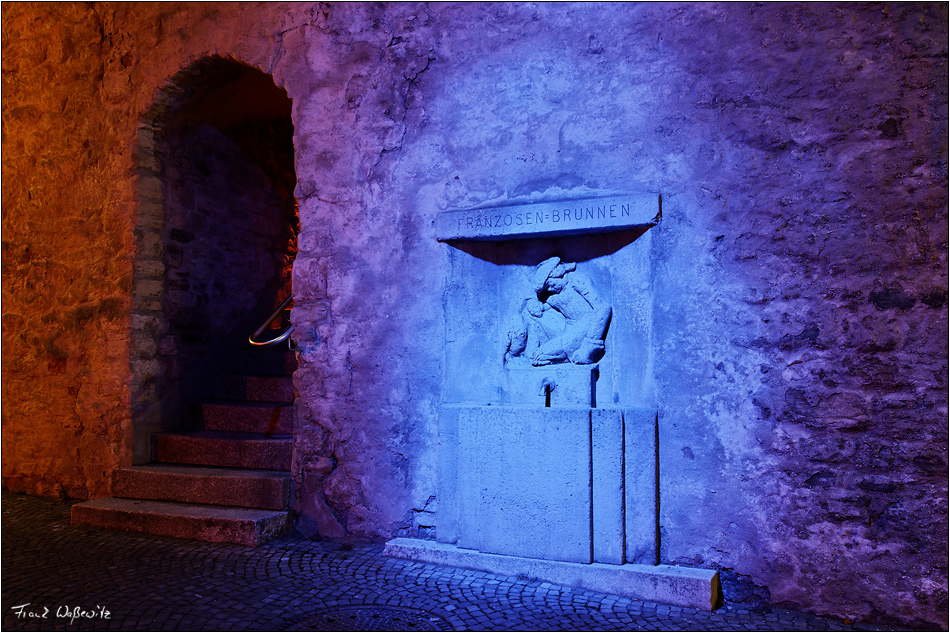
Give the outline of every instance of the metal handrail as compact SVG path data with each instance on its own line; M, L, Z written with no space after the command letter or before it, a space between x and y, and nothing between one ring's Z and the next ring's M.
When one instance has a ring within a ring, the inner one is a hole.
M256 340L284 310L293 300L293 295L286 298L266 321L250 336L248 340L251 345L260 346L267 346L277 344L287 340L294 329L293 324L284 332L275 338L267 341L258 341Z

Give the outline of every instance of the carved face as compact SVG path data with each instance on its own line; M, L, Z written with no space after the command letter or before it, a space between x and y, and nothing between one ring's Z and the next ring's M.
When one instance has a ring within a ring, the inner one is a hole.
M545 287L549 293L554 294L560 293L564 288L566 284L564 277L550 277L546 282Z

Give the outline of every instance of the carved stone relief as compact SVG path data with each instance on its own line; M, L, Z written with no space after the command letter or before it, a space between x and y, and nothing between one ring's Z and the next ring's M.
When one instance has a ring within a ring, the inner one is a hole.
M532 291L522 301L520 310L508 328L503 359L505 365L524 365L529 362L534 367L556 364L569 363L577 365L592 365L604 356L605 349L604 340L612 313L612 307L601 298L587 275L576 270L576 264L562 262L556 255L540 263L534 271Z

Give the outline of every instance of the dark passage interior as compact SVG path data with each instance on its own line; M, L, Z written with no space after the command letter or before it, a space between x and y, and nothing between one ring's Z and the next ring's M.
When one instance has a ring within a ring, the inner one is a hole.
M247 339L289 294L298 228L291 101L269 76L231 60L211 57L177 74L159 95L139 133L139 193L130 362L132 373L134 465L112 471L112 496L73 506L72 521L79 524L254 546L288 532L291 527L290 473L295 415L293 378L297 358L285 347L262 352Z
M267 74L229 60L212 59L192 70L189 97L169 119L164 131L166 152L164 167L166 217L164 231L165 294L163 307L169 329L158 345L167 362L160 387L164 422L182 418L184 404L210 395L212 378L221 368L233 366L249 335L290 291L290 274L297 243L298 221L294 193L295 182L291 101Z

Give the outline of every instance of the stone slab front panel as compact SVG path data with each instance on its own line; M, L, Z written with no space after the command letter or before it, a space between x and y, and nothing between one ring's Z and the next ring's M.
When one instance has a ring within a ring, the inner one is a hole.
M534 409L511 407L473 407L461 409L459 420L459 485L462 492L460 545L490 553L575 562L591 562L591 499L590 418L588 409Z

